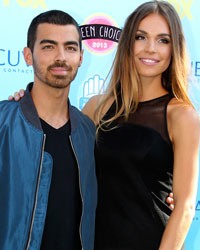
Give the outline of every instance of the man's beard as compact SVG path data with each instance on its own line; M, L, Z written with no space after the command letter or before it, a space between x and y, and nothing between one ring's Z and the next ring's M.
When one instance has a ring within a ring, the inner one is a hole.
M33 65L34 73L39 80L50 87L59 89L66 88L69 86L76 76L78 69L78 67L74 73L72 73L73 69L72 67L67 65L63 62L57 62L47 67L46 71L39 68L37 63L33 58ZM62 67L66 69L69 74L65 75L54 75L50 73L51 68L55 68L53 67Z

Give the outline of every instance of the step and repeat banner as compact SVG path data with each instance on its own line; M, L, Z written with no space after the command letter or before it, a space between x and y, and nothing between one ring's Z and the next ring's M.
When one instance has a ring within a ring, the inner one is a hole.
M63 0L54 1L48 0L0 0L0 100L7 99L7 97L20 89L26 87L27 83L33 81L33 71L32 67L27 66L23 57L23 48L26 44L28 26L33 18L40 13L48 10L55 9L66 11L75 18L81 27L83 39L84 58L83 63L79 70L77 77L71 85L70 94L71 103L81 110L90 97L98 93L103 83L106 78L114 58L118 42L126 17L139 5L146 1L140 0L136 0L132 1L128 0L119 1L113 0L108 1L104 0L95 1L89 0L81 0L74 2ZM200 0L168 0L176 9L180 17L182 22L191 59L194 78L190 83L190 95L197 109L200 102L200 47L199 49L200 33L199 24ZM200 250L200 182L196 204L196 213L186 241L186 250Z

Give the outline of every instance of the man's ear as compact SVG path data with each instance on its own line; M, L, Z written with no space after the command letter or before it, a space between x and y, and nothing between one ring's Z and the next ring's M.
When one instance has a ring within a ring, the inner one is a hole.
M82 65L83 57L84 50L81 50L80 57L79 67Z
M27 65L31 66L33 64L32 53L30 49L31 48L25 47L23 50L24 58L27 64Z

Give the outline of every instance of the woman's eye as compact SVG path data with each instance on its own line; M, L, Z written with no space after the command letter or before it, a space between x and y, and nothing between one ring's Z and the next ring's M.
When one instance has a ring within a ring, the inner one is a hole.
M160 40L159 38L159 42L166 44L170 43L170 41L169 40L165 38L161 38Z
M134 39L139 40L144 40L146 38L142 35L136 35L136 38Z

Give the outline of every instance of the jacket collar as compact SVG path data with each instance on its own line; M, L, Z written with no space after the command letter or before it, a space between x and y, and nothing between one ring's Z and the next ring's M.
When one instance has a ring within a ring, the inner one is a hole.
M25 95L20 101L21 108L22 112L27 120L35 127L40 130L42 130L42 129L39 117L37 111L33 102L32 97L30 92L33 86L33 83L29 83L27 86L25 93Z
M31 93L30 93L33 86L33 82L32 82L28 84L25 92L25 96L20 100L20 104L22 112L27 120L35 127L40 130L42 131L42 128L38 114L32 99ZM71 126L71 131L74 131L80 122L80 118L77 115L78 109L76 113L75 111L75 107L71 106L69 99L68 98L69 115Z

